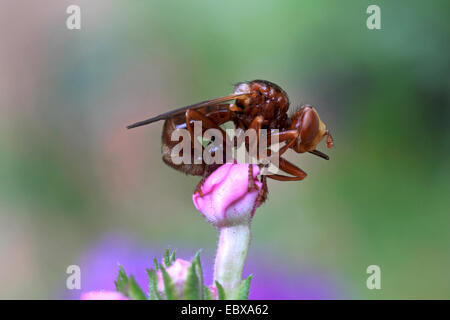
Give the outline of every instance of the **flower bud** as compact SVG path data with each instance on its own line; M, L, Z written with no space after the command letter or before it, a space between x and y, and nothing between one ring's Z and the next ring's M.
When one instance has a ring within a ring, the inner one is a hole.
M208 288L211 294L212 299L214 300L218 300L218 291L216 286L215 285L212 285L208 286Z
M181 259L177 258L170 266L166 268L166 270L172 281L180 298L183 293L183 288L187 278L188 274L188 270L191 265L191 262ZM164 292L164 283L162 274L161 270L157 271L158 283L158 291Z
M105 291L101 290L103 291L93 291L85 293L81 296L81 300L129 300L126 296L119 292L111 291Z
M202 196L198 192L193 194L193 201L195 206L207 219L210 223L219 228L242 224L249 224L252 218L256 208L256 201L258 197L258 191L262 187L262 183L257 179L257 175L261 172L257 165L250 164L253 166L253 180L258 190L255 189L249 190L249 164L239 164L226 163L221 166L210 175L201 186Z

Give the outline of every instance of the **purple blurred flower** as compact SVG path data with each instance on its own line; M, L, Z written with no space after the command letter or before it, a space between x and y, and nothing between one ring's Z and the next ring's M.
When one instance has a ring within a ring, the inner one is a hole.
M303 299L336 299L349 298L347 290L343 291L343 285L327 272L303 265L299 265L291 261L285 261L278 256L273 256L273 250L270 255L266 249L260 253L254 253L258 250L256 246L254 252L249 254L244 271L244 276L253 274L249 299L286 299L290 300ZM96 291L100 290L115 291L114 283L118 273L119 265L123 266L127 274L133 274L143 290L147 293L148 281L145 269L153 267L153 257L160 257L164 251L165 247L155 247L151 249L125 236L115 235L109 235L102 238L91 247L86 250L79 260L82 273L82 279L81 283L83 292ZM205 284L212 284L213 256L212 248L202 252L201 257L205 280ZM77 290L68 290L64 287L60 289L59 298L74 299L79 299L81 293ZM188 257L194 257L194 250L177 249L177 256ZM62 274L61 283L65 284L66 275Z
M253 275L249 297L252 300L322 300L339 299L344 298L345 292L342 284L334 277L325 271L307 265L297 264L283 260L280 256L273 256L269 257L258 253L249 255L244 271L245 276L251 274Z

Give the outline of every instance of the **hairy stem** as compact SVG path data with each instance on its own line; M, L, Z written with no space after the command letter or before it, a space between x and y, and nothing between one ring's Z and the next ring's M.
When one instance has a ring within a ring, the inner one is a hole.
M219 230L220 234L214 269L214 280L219 282L223 287L227 296L227 299L233 299L239 288L242 278L242 273L250 242L251 233L250 228L250 224L242 224L228 227L224 227Z

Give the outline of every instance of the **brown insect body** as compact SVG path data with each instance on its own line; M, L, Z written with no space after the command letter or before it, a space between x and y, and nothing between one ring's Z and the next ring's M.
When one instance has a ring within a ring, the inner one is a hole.
M182 113L164 121L161 140L161 149L163 161L169 166L177 170L190 175L199 176L203 176L207 173L210 173L216 169L219 165L208 165L200 158L196 161L195 157L196 155L193 144L191 144L190 163L174 163L172 159L172 151L174 147L180 143L180 141L173 141L171 137L174 131L180 129L187 129L186 120L186 114ZM204 111L207 115L209 110L214 109L210 106L204 108L203 113ZM208 129L202 126L203 134ZM180 156L183 156L181 149ZM223 122L224 123L230 120L228 120Z
M288 117L287 113L289 106L289 100L285 91L275 84L265 80L255 80L249 83L240 83L235 86L235 93L250 92L247 97L236 99L236 105L242 109L242 113L238 113L234 114L234 120L236 127L248 129L255 118L259 116L264 118L261 128L268 129L277 129L281 131L285 131L290 129L297 130L300 134L292 148L299 153L314 151L323 138L327 136L327 145L330 149L333 144L331 136L327 130L325 125L321 120L317 112L312 106L308 105L303 106L290 117Z
M191 143L191 164L175 164L172 160L171 154L172 150L180 141L172 141L171 136L176 129L188 129L191 135L192 142L195 138L192 128L194 121L201 121L203 133L208 129L214 128L222 131L224 138L226 134L220 126L227 122L232 121L236 128L246 129L255 129L259 137L259 129L279 129L278 137L280 142L286 142L279 152L280 156L288 149L292 149L298 153L309 152L328 160L328 156L315 149L320 141L326 138L328 148L332 147L333 143L331 136L315 109L308 105L302 106L289 117L287 113L289 108L289 100L286 92L277 85L266 80L253 80L255 81L238 83L235 87L234 94L177 109L131 125L127 128L133 128L165 119L162 135L162 156L165 163L175 169L187 174L206 177L220 165L208 165L203 162L194 164L194 145ZM307 176L305 172L286 160L280 157L279 168L292 176L274 174L266 177L283 181L302 180ZM236 103L224 103L234 99Z
M236 99L235 105L243 111L239 112L236 112L235 117L236 118L245 124L235 123L237 127L250 127L252 121L258 116L262 116L264 119L262 126L268 129L279 129L285 126L285 123L288 119L287 113L289 106L289 100L286 92L277 85L268 81L262 80L253 80L255 81L239 83L235 86L235 93L243 93L248 91L249 95L245 97Z

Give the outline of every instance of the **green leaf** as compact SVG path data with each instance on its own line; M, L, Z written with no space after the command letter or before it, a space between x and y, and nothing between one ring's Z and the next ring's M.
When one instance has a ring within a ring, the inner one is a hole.
M135 300L147 300L147 298L145 294L135 280L133 276L130 277L128 292L129 292L129 297Z
M158 270L159 266L158 268L158 262L156 258L156 256L153 261L154 263L154 267L157 272Z
M196 270L197 269L196 264L194 261L193 262L189 268L187 278L184 287L183 293L184 299L189 300L197 300L201 299L200 295L199 294L199 281Z
M158 284L157 276L155 270L151 269L147 269L147 272L149 280L149 296L150 300L162 300L162 297L158 290L157 282Z
M241 282L238 293L237 292L236 300L248 300L249 293L251 280L252 280L252 275L249 275L245 280Z
M175 256L175 249L170 256L170 264L172 264L175 260L176 259Z
M205 299L203 291L204 284L203 283L203 273L201 264L200 259L200 249L196 254L193 259L192 264L195 265L195 270L198 277L198 281L199 295L200 299L203 300Z
M211 292L208 287L203 285L204 300L213 300L213 298Z
M170 264L169 249L166 249L164 257L164 263L166 267L169 267L171 263Z
M118 276L115 282L116 290L117 291L122 293L127 296L128 296L128 286L129 280L122 266L119 266L119 271Z
M226 300L226 296L225 292L223 288L218 281L215 281L216 286L218 295L218 300Z
M167 300L176 300L179 298L172 280L170 276L167 272L163 265L160 265L160 269L163 277L164 286L165 294Z

